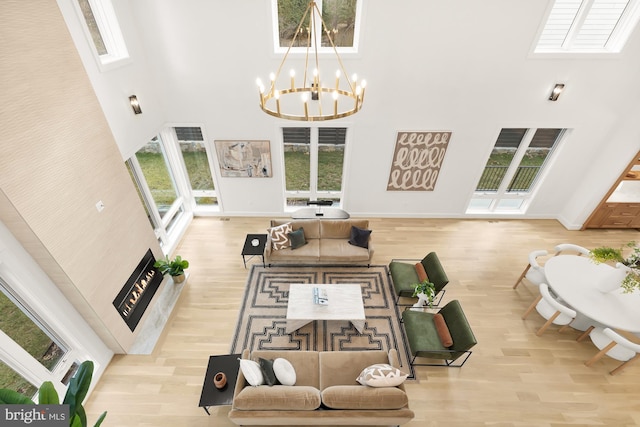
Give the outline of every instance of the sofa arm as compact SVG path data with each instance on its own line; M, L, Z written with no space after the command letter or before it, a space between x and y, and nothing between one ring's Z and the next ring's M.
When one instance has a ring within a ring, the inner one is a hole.
M265 260L271 259L270 258L272 250L272 242L271 235L267 233L267 237L264 250L264 256Z
M237 369L239 369L235 386L234 395L233 397L234 403L237 396L242 390L247 385L246 380L240 368ZM244 359L249 359L250 353L249 349L245 349L242 353L241 358Z

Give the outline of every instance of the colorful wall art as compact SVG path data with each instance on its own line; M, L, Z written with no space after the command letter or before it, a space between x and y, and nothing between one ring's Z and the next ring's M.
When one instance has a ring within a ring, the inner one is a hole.
M439 174L452 132L428 131L413 131L411 132L398 132L394 154L387 187L387 191L433 191Z
M270 149L270 141L266 140L262 141L232 141L214 140L222 177L272 177L272 171Z

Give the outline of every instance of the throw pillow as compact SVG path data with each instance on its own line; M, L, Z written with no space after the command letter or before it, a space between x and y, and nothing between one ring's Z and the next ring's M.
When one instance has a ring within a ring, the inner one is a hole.
M272 245L273 250L278 250L286 248L290 246L290 243L288 235L292 230L291 223L287 223L279 226L273 227L268 230L270 234Z
M350 238L348 242L353 245L365 248L368 248L368 244L370 235L372 231L371 230L363 229L352 225L351 230Z
M274 385L279 384L274 372L273 365L273 360L269 359L259 358L259 363L264 379L265 383L270 386Z
M291 249L293 250L305 245L307 243L304 235L304 231L302 227L298 228L300 229L288 233L289 241L290 239Z
M296 373L294 368L292 364L287 360L283 358L276 358L273 363L273 367L275 375L277 379L282 385L286 385L291 386L295 385L296 379Z
M388 364L374 364L364 369L360 374L356 380L358 383L372 387L394 387L403 383L408 376L409 375Z
M443 346L448 348L453 345L453 340L451 336L450 332L444 318L441 313L436 313L433 317L433 321L439 338Z
M428 279L428 277L423 264L419 262L415 264L415 269L419 279L420 284L421 283Z
M264 380L262 372L259 364L253 360L245 359L240 359L240 368L243 375L248 383L252 386L258 386L263 384Z

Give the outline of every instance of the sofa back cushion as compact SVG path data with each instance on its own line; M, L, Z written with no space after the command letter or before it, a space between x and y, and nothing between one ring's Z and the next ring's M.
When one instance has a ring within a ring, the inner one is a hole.
M389 357L387 352L380 350L368 350L366 351L328 351L319 353L320 390L322 391L329 387L339 385L357 385L361 387L357 381L358 375L367 367L379 363L389 363Z
M338 239L349 239L351 236L351 231L352 225L362 229L367 229L369 226L369 220L357 220L320 220L320 234L321 238Z
M235 397L233 401L233 407L238 410L271 411L297 411L314 410L320 407L321 403L321 395L319 390L315 387L303 386L293 386L277 385L271 386L263 385L258 387L246 387L239 393Z
M251 353L251 359L256 361L260 357L267 359L274 360L278 358L283 358L291 363L295 371L296 379L295 386L309 386L319 388L319 363L318 352L314 351L282 351L256 350Z
M297 230L302 227L304 230L304 236L306 240L311 239L316 239L320 238L320 221L315 219L305 220L301 220L275 219L271 221L271 227L273 227L287 223L291 224L292 229L293 231Z

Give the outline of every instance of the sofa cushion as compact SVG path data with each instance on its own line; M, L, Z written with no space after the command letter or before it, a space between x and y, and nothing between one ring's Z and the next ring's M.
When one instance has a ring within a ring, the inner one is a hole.
M330 386L339 385L359 385L356 379L363 369L371 365L378 363L389 363L389 356L386 351L378 350L368 350L366 351L327 351L319 353L320 375L320 390L322 391Z
M299 248L303 246L307 243L304 234L304 228L300 228L291 232L288 234L291 246L291 249L294 250Z
M284 358L291 363L296 373L296 387L301 386L311 386L319 389L319 357L317 351L294 351L272 350L255 350L251 352L251 358L262 357L268 359Z
M319 220L320 226L320 237L323 239L349 239L351 235L351 229L353 225L357 225L363 228L367 228L368 226L368 221L358 221L355 223L351 220ZM363 226L365 222L367 225Z
M258 386L264 384L264 380L263 376L262 371L259 364L252 360L240 359L240 368L245 379L251 386Z
M375 364L370 366L369 366L362 371L356 380L361 384L372 387L394 387L403 383L409 375L388 364Z
M321 239L319 242L319 258L324 262L330 262L334 261L339 262L352 261L356 262L360 261L368 261L370 257L368 249L351 245L346 240L338 239Z
M356 246L364 248L368 248L369 239L372 231L371 230L363 229L352 225L350 234L349 243Z
M295 369L291 363L287 360L283 358L276 358L273 363L273 369L276 377L279 382L283 385L293 386L296 382L296 373Z
M280 250L289 247L290 243L288 234L292 231L292 226L288 223L268 229L271 238L272 248L275 250Z
M296 230L300 228L304 228L305 238L306 240L313 239L317 239L321 237L320 232L320 221L316 219L304 220L289 220L282 219L278 220L270 220L271 227L272 227L288 223L292 226L292 230Z
M246 387L239 392L235 397L233 401L233 408L241 410L267 410L271 411L276 410L314 410L319 408L321 404L321 396L319 390L314 387L306 386L293 386L275 385L271 387L265 385L257 387Z
M318 262L320 258L320 247L321 239L313 239L311 240L306 240L307 244L294 250L289 247L281 250L271 252L269 256L269 260L276 263L281 260L286 261L293 260L301 264Z
M368 410L379 409L399 409L408 405L408 399L406 393L402 390L396 387L373 388L360 385L341 385L329 387L322 391L321 395L323 404L328 407L334 409Z
M263 375L264 383L267 385L271 386L279 383L274 371L273 364L274 361L270 359L259 358L258 362L260 366Z

